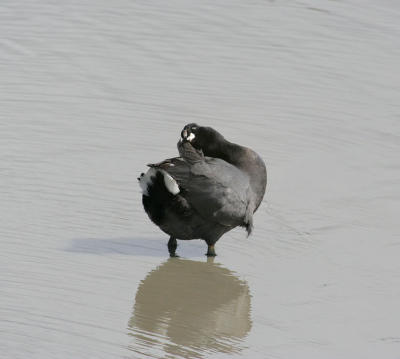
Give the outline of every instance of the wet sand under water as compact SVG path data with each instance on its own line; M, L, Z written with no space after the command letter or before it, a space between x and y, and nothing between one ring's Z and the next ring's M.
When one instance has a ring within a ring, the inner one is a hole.
M0 6L0 215L0 345L4 358L316 358L399 358L400 349L400 228L398 219L400 211L400 72L400 5L394 1L294 1L197 3L116 1L112 7L105 1L55 3L43 0L39 3L3 1ZM176 144L182 125L190 122L213 126L233 141L254 148L267 162L269 177L267 196L255 216L255 232L248 240L242 228L228 233L217 244L217 259L207 260L202 241L179 242L179 258L168 259L167 238L144 214L136 178L148 163L177 155Z

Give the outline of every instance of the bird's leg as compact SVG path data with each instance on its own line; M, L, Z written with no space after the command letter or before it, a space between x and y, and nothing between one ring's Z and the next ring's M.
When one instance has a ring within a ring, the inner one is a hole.
M209 257L215 257L216 255L214 247L214 244L208 244L208 250L206 254Z
M177 242L176 238L175 238L171 236L168 242L168 250L171 258L172 257L177 257L176 252L175 254L177 247Z

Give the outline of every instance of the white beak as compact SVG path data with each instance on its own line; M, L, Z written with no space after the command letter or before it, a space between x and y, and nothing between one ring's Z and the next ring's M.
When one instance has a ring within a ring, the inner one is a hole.
M190 143L195 137L195 136L192 132L188 137L187 135L187 139Z

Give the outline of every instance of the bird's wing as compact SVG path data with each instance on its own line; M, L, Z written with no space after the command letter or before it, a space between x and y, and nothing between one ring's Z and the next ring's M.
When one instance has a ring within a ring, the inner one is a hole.
M219 159L211 158L206 157L204 163L195 164L191 168L191 174L190 183L188 183L188 192L186 198L201 215L206 218L212 218L222 225L233 226L241 225L245 222L246 212L248 205L248 195L250 187L248 178L235 167L224 161Z
M181 190L180 195L185 197L188 202L203 218L212 220L227 226L232 226L243 225L246 220L246 215L248 207L250 186L248 177L238 169L232 165L220 159L204 157L201 151L194 149L189 142L178 144L178 147L181 157L166 160L154 166L162 169L168 172L177 182Z

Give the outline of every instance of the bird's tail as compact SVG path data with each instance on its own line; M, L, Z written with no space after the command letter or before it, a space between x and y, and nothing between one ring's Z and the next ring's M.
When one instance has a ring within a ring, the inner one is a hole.
M138 177L139 184L142 190L144 196L149 196L149 189L154 186L156 179L158 178L164 182L164 186L161 186L173 195L179 194L180 189L178 184L173 177L164 170L158 168L152 167L145 173L141 173L140 177Z
M150 168L147 173L142 173L138 179L143 194L142 199L143 205L150 218L155 224L160 225L165 215L165 209L168 204L173 203L175 197L180 191L178 184L165 170L154 168Z

